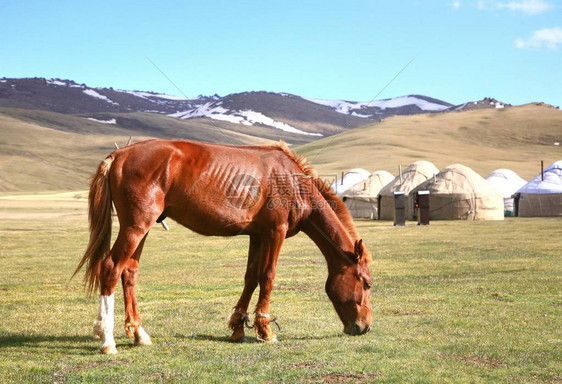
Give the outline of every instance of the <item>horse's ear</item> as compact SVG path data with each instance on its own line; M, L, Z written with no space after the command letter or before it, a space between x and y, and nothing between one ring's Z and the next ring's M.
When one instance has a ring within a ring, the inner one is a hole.
M364 251L362 240L363 239L360 239L356 241L354 247L354 254L356 258L356 262L358 262L358 264L363 257Z

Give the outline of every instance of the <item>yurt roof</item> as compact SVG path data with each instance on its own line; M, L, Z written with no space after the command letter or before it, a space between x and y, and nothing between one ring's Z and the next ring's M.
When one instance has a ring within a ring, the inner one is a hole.
M373 180L370 182L376 182L377 178L383 187L394 179L394 174L393 176L390 172L383 170L379 170L374 172L373 172L369 178L369 180Z
M334 190L337 194L341 196L343 192L344 192L351 187L356 184L360 182L364 182L371 174L370 172L364 169L360 168L353 168L344 174L343 179L338 180L331 185L332 190Z
M452 164L442 170L433 177L422 183L412 190L411 194L421 190L429 190L431 194L451 194L464 195L487 196L500 196L501 194L498 190L491 185L483 178L469 167L459 164Z
M562 159L552 164L544 170L544 180L542 180L541 174L538 175L518 190L517 193L539 194L562 193Z
M407 194L414 188L421 183L432 177L440 171L436 168L434 164L428 161L416 161L405 168L402 172L402 178L401 180L400 175L396 176L392 181L379 191L379 195L392 196L395 191L402 191Z
M374 172L365 180L359 182L355 184L346 190L342 195L348 197L376 197L381 189L395 178L391 173L383 170L379 170Z
M489 174L486 179L490 184L500 191L505 198L511 197L515 192L527 183L526 181L519 176L513 171L508 169L501 168L494 171Z

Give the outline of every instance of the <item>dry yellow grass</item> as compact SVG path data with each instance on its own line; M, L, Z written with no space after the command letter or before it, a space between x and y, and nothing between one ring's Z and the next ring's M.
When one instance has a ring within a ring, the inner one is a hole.
M128 136L108 135L82 134L61 131L41 126L30 122L26 122L4 115L0 114L0 125L2 137L0 144L0 192L13 191L38 191L83 189L87 187L89 175L97 163L112 151L113 142L124 143L128 140Z
M528 180L539 172L540 159L547 165L562 158L562 147L552 145L562 140L562 112L553 108L533 104L500 110L495 109L448 113L396 117L298 147L298 151L308 156L320 174L336 174L354 167L363 167L370 171L384 169L396 175L399 164L406 165L421 159L432 161L439 169L453 163L461 163L470 167L483 176L498 168L509 168ZM89 177L101 159L113 150L113 142L125 144L130 135L135 135L134 141L156 136L171 132L177 135L185 130L187 136L207 141L256 144L270 142L260 136L265 127L240 127L236 125L226 125L219 130L203 121L183 121L163 116L144 114L123 114L119 116L132 124L131 128L98 124L78 116L64 115L49 112L0 109L0 193L77 190L87 188ZM144 125L137 135L131 130L135 123L131 119ZM160 130L150 131L151 126L158 126Z
M392 117L378 123L368 125L340 135L319 140L299 147L298 152L306 155L321 174L338 174L351 168L361 167L371 171L384 169L394 174L398 172L398 165L405 166L417 160L430 160L440 169L454 163L460 163L470 167L484 177L494 170L500 168L512 169L525 179L530 179L540 172L540 161L544 160L546 166L555 161L562 159L562 147L553 144L562 141L562 111L545 105L528 104L522 106L496 110L492 109L447 113Z
M130 129L115 125L99 124L78 116L66 115L43 111L8 109L0 109L0 193L23 191L58 191L84 189L88 187L88 180L99 162L114 150L113 142L124 145L132 134L135 142L155 137L183 137L206 141L234 144L264 144L272 141L259 137L250 135L237 125L222 122L186 121L153 114L114 114L132 126ZM133 130L137 123L139 129ZM149 127L155 127L152 132Z
M26 194L20 193L12 195L5 193L0 194L0 219L17 221L23 219L35 220L53 218L71 215L85 215L87 212L87 207L88 191L71 191L73 192L51 193L42 193Z

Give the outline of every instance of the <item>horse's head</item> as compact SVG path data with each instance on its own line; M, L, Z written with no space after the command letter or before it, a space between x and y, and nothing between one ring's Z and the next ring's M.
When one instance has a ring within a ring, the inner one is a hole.
M331 273L328 278L325 288L328 295L334 306L337 313L344 325L344 333L351 335L361 335L370 331L372 318L371 313L370 293L372 282L368 268L366 255L362 240L355 241L354 253L346 255L350 257L351 263L342 265L337 271Z

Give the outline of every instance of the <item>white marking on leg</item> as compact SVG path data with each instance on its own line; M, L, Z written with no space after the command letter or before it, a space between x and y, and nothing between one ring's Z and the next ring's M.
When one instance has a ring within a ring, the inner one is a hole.
M152 345L151 339L150 337L145 331L142 326L139 326L137 332L135 336L135 344L138 345L142 345L146 346L148 345Z
M94 338L101 338L102 342L100 349L105 354L112 354L117 353L116 349L116 345L113 334L114 324L114 294L107 296L101 295L100 300L98 319L94 322Z

